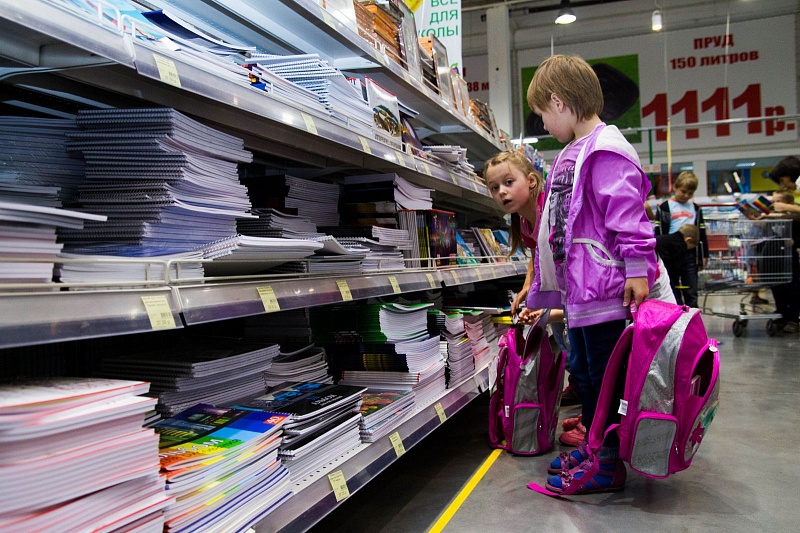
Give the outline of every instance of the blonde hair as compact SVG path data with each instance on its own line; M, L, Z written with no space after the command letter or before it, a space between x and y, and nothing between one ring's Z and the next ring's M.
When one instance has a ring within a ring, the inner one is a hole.
M525 155L518 151L503 151L486 161L482 174L484 181L490 168L506 163L522 171L526 177L533 173L535 182L533 187L530 191L530 197L535 203L542 191L544 181L540 172L536 170L533 164ZM510 252L512 255L515 250L520 249L526 255L527 247L522 240L521 225L520 216L516 213L511 213L510 236Z
M554 55L543 61L537 69L527 91L527 100L531 110L537 109L542 110L547 109L552 94L556 94L576 116L580 120L587 120L595 116L599 116L603 109L604 103L602 90L598 76L587 62L578 56L566 55Z
M685 238L689 238L691 246L687 246L690 250L696 247L699 241L700 236L699 229L697 225L689 224L683 224L678 230Z
M676 189L680 187L685 187L693 192L697 190L698 184L698 179L696 175L692 172L688 171L684 171L679 174L674 183L673 189Z

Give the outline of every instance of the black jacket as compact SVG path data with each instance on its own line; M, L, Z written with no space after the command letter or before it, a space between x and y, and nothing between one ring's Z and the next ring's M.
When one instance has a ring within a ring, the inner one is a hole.
M702 268L703 264L703 259L709 257L708 245L705 222L703 216L702 209L695 202L696 218L696 225L698 225L700 242L696 248L690 253L694 253L697 259L698 268ZM664 201L657 207L656 219L654 222L654 229L655 235L668 235L671 221L671 215L668 201Z

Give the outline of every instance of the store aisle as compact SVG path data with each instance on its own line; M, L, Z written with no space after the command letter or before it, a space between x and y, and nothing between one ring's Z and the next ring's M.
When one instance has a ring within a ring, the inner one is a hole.
M613 531L796 531L800 512L795 481L800 478L800 464L795 455L800 436L800 337L796 334L767 337L763 322L751 322L747 336L736 338L731 333L731 320L708 316L704 318L710 335L721 341L722 377L720 409L692 467L665 480L651 480L630 472L624 492L575 497L570 502L536 494L524 486L531 481L544 482L546 466L558 450L541 457L517 457L502 453L445 527L444 532ZM461 411L312 530L316 532L426 532L491 452L486 443L486 412L488 401L485 393ZM562 410L562 417L572 416L577 410L571 407Z

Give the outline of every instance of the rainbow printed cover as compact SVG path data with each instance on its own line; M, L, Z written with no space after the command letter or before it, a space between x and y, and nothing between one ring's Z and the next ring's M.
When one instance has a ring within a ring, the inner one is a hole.
M153 426L160 438L159 451L162 470L172 470L185 467L195 463L243 452L275 434L289 417L288 415L266 411L216 407L208 404L198 404L168 419L162 421Z

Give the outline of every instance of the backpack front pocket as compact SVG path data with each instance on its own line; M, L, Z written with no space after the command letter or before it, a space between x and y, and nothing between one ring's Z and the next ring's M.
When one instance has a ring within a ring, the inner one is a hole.
M510 452L521 454L532 454L541 453L546 450L541 450L538 436L541 416L541 405L534 403L523 403L517 405L510 413L508 424L511 428L511 435Z
M635 421L631 447L630 466L635 470L650 477L667 477L670 472L669 468L671 452L673 448L678 426L678 421L674 416L662 413L642 412Z

